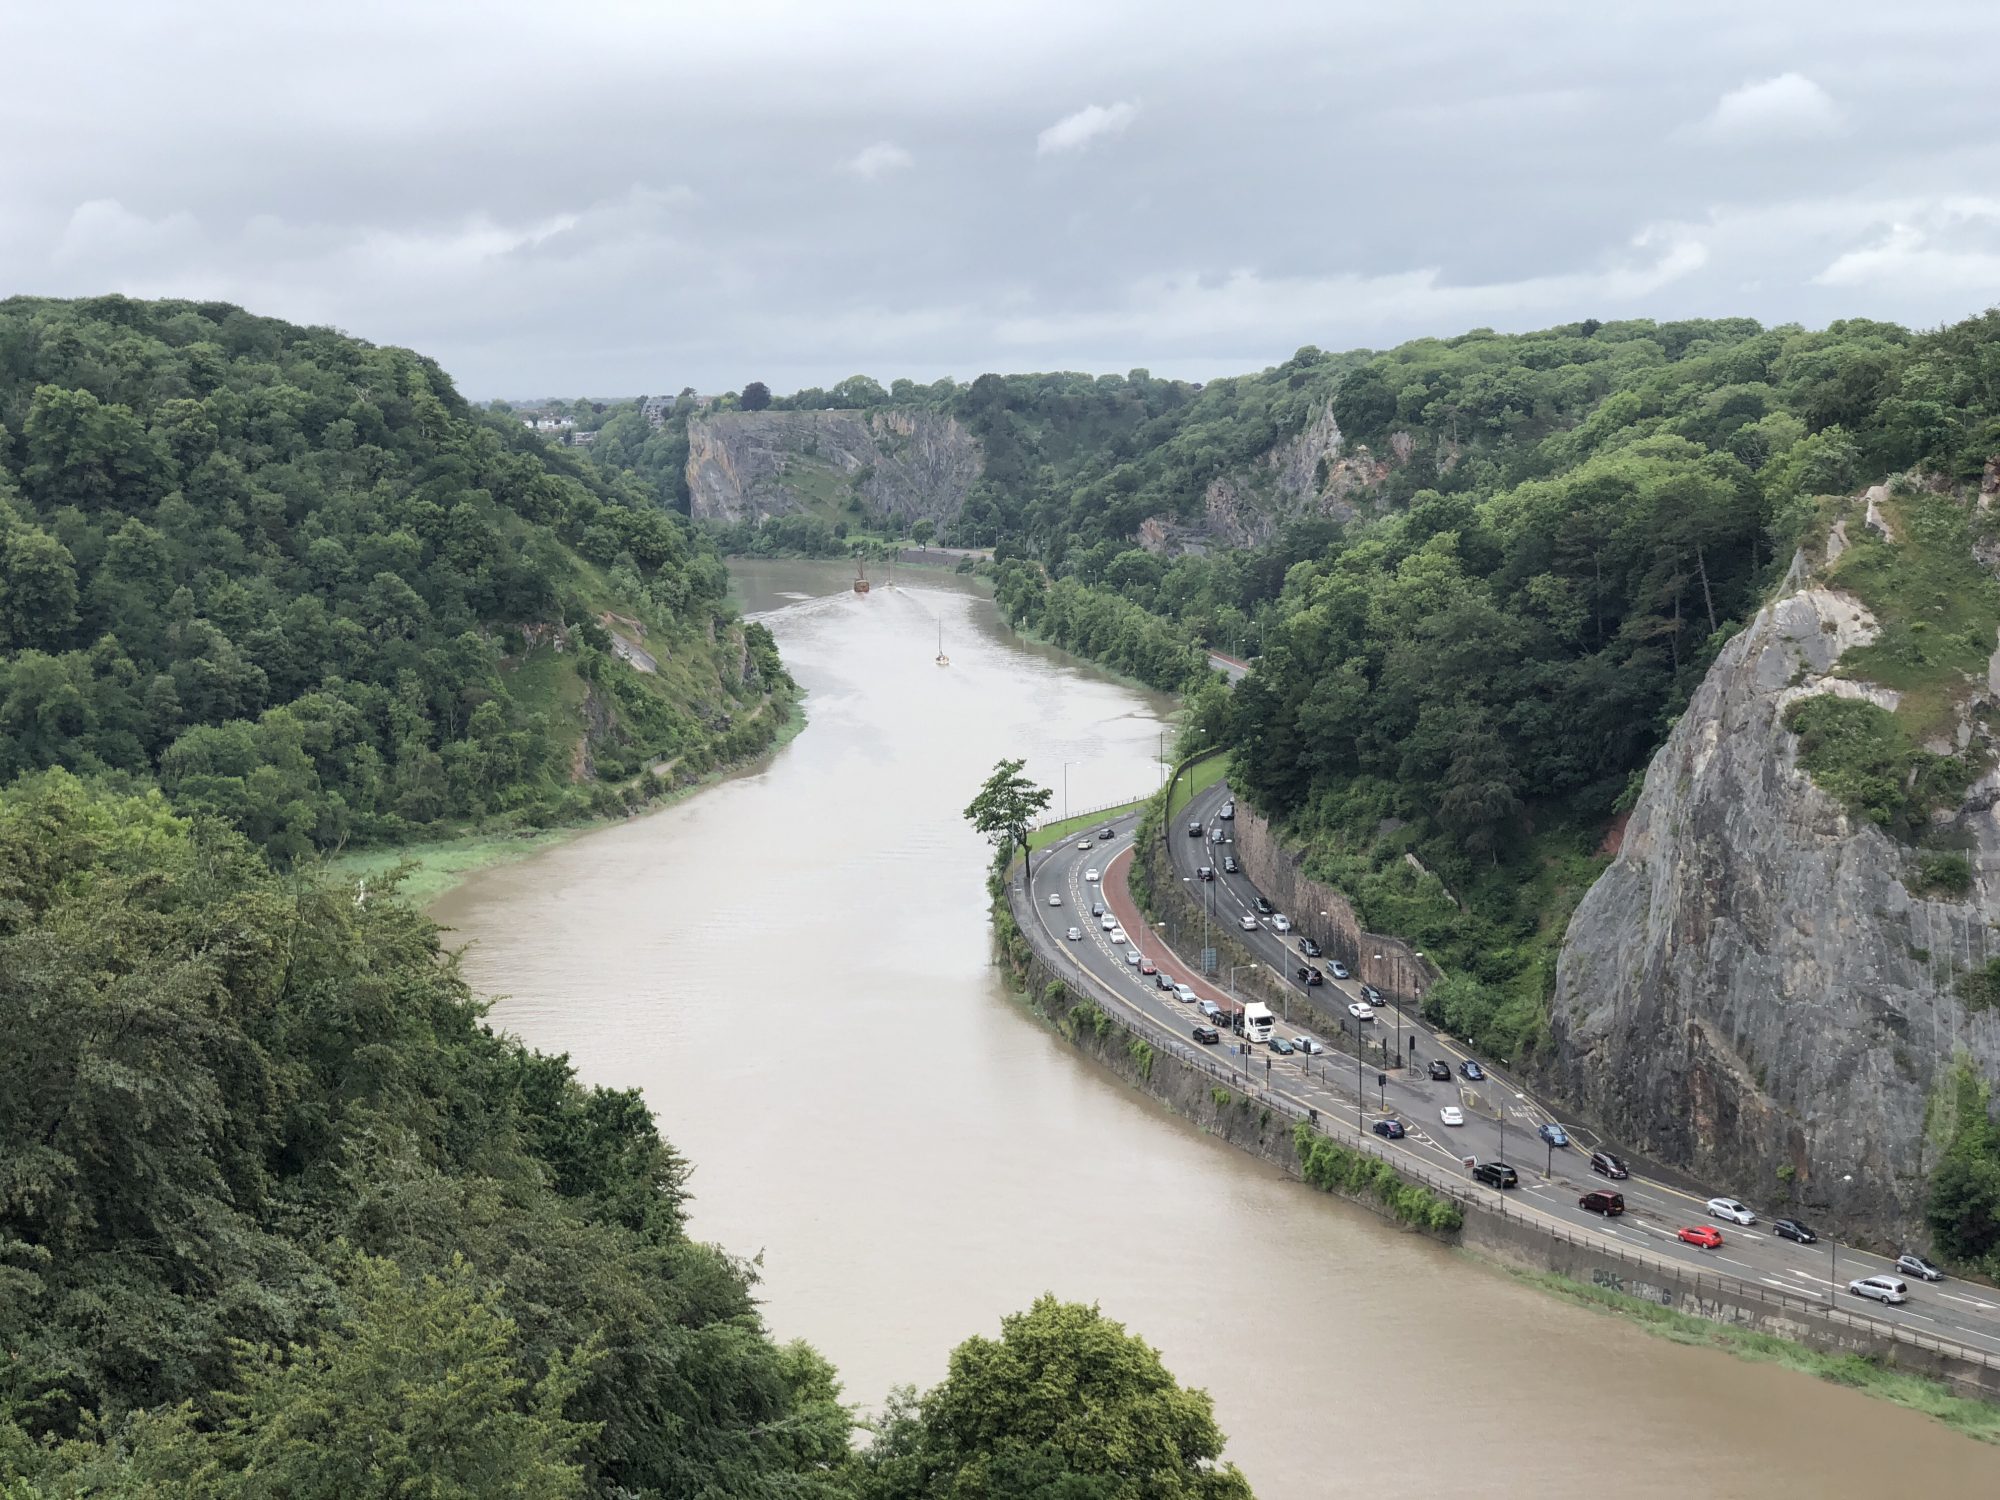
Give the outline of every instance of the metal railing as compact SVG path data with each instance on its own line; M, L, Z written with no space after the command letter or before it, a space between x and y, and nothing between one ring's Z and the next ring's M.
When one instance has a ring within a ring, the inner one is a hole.
M1039 909L1024 915L1017 905L1014 918L1042 964L1063 983L1079 1003L1091 1003L1111 1021L1197 1073L1240 1089L1247 1101L1311 1126L1321 1136L1387 1163L1407 1180L1417 1182L1455 1203L1465 1214L1482 1214L1517 1224L1574 1247L1693 1288L1697 1297L1705 1284L1737 1301L1755 1303L1990 1368L2000 1369L2000 1355L1951 1340L1924 1335L1903 1325L1836 1308L1825 1298L1795 1294L1727 1273L1708 1272L1584 1236L1539 1211L1522 1211L1494 1195L1474 1193L1465 1179L1450 1174L1363 1131L1334 1124L1272 1082L1268 1065L1261 1084L1249 1054L1218 1054L1181 1039L1164 1023L1106 985L1114 1004L1107 1004L1091 993L1089 985L1103 982L1079 966L1043 926ZM1324 1082L1338 1090L1340 1069L1329 1068ZM1356 1111L1366 1114L1365 1083ZM1009 886L1010 904L1019 893Z

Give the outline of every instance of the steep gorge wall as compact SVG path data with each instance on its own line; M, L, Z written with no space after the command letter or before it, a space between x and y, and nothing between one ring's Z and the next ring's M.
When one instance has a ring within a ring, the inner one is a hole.
M1824 793L1798 764L1797 741L1781 720L1798 697L1831 692L1894 705L1893 692L1831 675L1842 650L1874 638L1876 623L1852 596L1796 579L1794 586L1727 644L1651 766L1616 859L1575 910L1559 963L1552 1021L1557 1089L1614 1138L1647 1155L1697 1172L1770 1213L1797 1206L1889 1244L1920 1241L1925 1180L1938 1151L1925 1135L1927 1099L1961 1052L1988 1079L2000 1079L2000 1010L1968 1008L1955 991L1958 976L2000 955L2000 772L1983 775L1933 830L1962 849L1974 872L1970 892L1954 900L1912 894L1913 853Z
M726 412L691 419L686 474L694 518L731 522L837 507L839 497L856 492L871 506L903 522L926 517L942 526L958 514L983 462L977 439L953 417L938 412L884 407L873 411L788 411Z

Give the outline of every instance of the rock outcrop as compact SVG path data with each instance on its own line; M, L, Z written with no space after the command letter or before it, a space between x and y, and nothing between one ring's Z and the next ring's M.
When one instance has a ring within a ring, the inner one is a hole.
M982 464L977 439L952 416L928 411L885 407L874 411L786 411L730 412L692 418L686 473L694 518L733 522L803 511L832 512L854 493L870 507L903 522L926 517L942 527L957 515Z
M1616 1142L1655 1160L1693 1170L1769 1213L1803 1209L1887 1245L1921 1237L1921 1205L1937 1147L1924 1136L1927 1098L1961 1052L1988 1078L2000 1078L2000 1010L1971 1010L1957 997L1958 978L2000 955L2000 774L1989 772L1936 821L1974 870L1970 892L1951 900L1912 893L1914 853L1825 794L1797 764L1797 741L1782 723L1787 706L1805 694L1841 693L1895 706L1893 692L1831 675L1841 652L1874 637L1875 622L1852 596L1810 583L1798 565L1790 589L1726 645L1650 767L1615 860L1574 911L1559 964L1552 1019L1556 1089Z

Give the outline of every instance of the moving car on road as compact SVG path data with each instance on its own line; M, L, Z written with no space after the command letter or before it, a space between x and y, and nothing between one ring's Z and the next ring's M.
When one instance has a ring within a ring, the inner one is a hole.
M1083 852L1092 852L1094 848L1094 844L1093 840L1087 838L1078 842L1076 846L1077 850Z
M1464 1124L1464 1113L1462 1108L1456 1105L1445 1105L1440 1110L1440 1120L1444 1125L1456 1127Z
M1240 867L1233 855L1224 855L1222 866L1224 873L1234 874L1239 873Z
M1593 1151L1588 1165L1592 1171L1614 1180L1625 1180L1629 1173L1622 1159L1611 1153L1604 1151Z
M1375 1010L1365 1002L1353 1001L1347 1007L1348 1012L1358 1023L1372 1023L1376 1020Z
M1399 1119L1385 1118L1374 1122L1371 1128L1373 1132L1388 1139L1404 1139L1408 1131Z
M1192 838L1200 838L1203 834L1203 824L1198 820L1191 820L1187 826L1187 835Z
M1708 1200L1706 1207L1709 1213L1745 1227L1756 1222L1756 1214L1739 1200L1725 1197L1718 1197Z
M1676 1236L1682 1241L1700 1248L1716 1249L1722 1246L1724 1241L1720 1230L1711 1225L1701 1225L1681 1228Z
M1537 1133L1543 1141L1552 1147L1565 1148L1569 1145L1569 1138L1561 1126L1553 1122L1542 1124Z
M1433 1081L1449 1081L1452 1075L1449 1064L1441 1059L1433 1059L1428 1066L1428 1076Z
M1117 929L1118 925L1117 920L1105 912L1099 918L1101 929L1107 933Z
M1115 839L1116 833L1114 827L1106 826L1099 831L1097 837L1100 842L1108 842Z
M1163 991L1173 992L1177 987L1177 981L1163 970L1155 972L1155 983L1157 988Z
M1625 1213L1625 1204L1622 1194L1611 1190L1592 1190L1583 1194L1578 1200L1580 1209L1610 1217Z
M1100 879L1100 872L1094 867L1085 869L1084 876L1085 881L1089 883L1097 883Z
M1202 865L1197 868L1197 877L1204 882L1214 881L1215 877L1215 871L1212 866Z
M1290 1041L1286 1038L1274 1035L1269 1039L1267 1044L1272 1051L1280 1055L1289 1056L1294 1054L1295 1049Z
M1081 940L1082 934L1081 929L1075 926L1070 926L1067 931L1067 940L1073 942Z
M1359 988L1363 999L1379 1008L1383 1005L1383 997L1381 992L1372 985L1364 983Z
M1907 1284L1897 1278L1888 1276L1872 1276L1851 1281L1846 1289L1852 1294L1886 1304L1899 1304L1908 1300Z
M1943 1280L1945 1274L1941 1269L1921 1255L1906 1252L1898 1257L1895 1266L1897 1270L1917 1277L1927 1282L1937 1282Z
M1114 945L1123 945L1128 941L1126 933L1121 927L1114 924L1110 930L1109 939Z
M1254 932L1258 929L1258 924L1254 916L1246 912L1239 919L1239 926L1242 930Z
M1351 978L1350 972L1342 961L1334 960L1329 965L1334 977L1339 980L1347 980Z
M1105 909L1101 901L1093 901L1090 908L1091 917L1100 918L1105 915Z
M1469 1081L1482 1081L1486 1076L1482 1067L1476 1060L1468 1058L1460 1063L1458 1071L1462 1077Z
M1789 1218L1780 1218L1772 1222L1771 1229L1774 1236L1803 1244L1812 1244L1817 1242L1817 1235L1801 1221Z
M1253 898L1253 905L1259 914L1268 915L1272 914L1274 909L1268 899L1259 895Z
M1177 983L1174 987L1175 998L1184 1003L1195 1003L1198 999L1196 992L1185 983Z
M1192 1027L1191 1035L1196 1042L1206 1045L1215 1045L1220 1041L1219 1033L1214 1026L1198 1023Z
M1125 962L1130 966L1136 968L1140 966L1143 960L1139 950L1133 948L1126 951Z
M1051 907L1059 907L1063 904L1062 899L1059 893L1051 892L1047 899L1047 904Z
M1140 963L1140 970L1143 976L1158 976L1157 966L1150 960L1142 959Z
M1304 1035L1297 1035L1291 1039L1294 1046L1300 1053L1307 1055L1320 1055L1326 1050L1321 1044L1311 1037Z
M1510 1165L1503 1162L1488 1161L1477 1164L1472 1172L1475 1180L1502 1190L1517 1187L1519 1183L1518 1171Z
M1224 820L1233 820L1235 816L1235 801L1229 800L1223 806L1218 816Z
M1323 974L1310 964L1297 966L1295 973L1300 982L1307 987L1321 986L1325 983Z

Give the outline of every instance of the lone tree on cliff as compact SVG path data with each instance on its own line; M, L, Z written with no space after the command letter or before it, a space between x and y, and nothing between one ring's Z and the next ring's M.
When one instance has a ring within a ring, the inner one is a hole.
M771 394L767 385L760 381L752 381L745 386L739 396L739 406L744 411L758 411L768 408L771 403Z
M1002 759L964 812L966 819L1002 851L1000 866L1004 869L1016 844L1026 850L1030 826L1052 801L1052 790L1038 786L1019 774L1026 761Z

